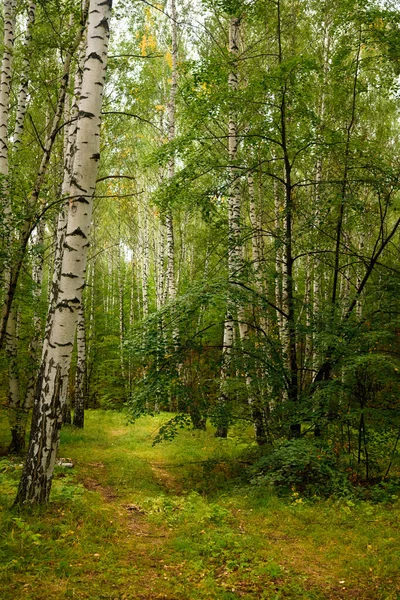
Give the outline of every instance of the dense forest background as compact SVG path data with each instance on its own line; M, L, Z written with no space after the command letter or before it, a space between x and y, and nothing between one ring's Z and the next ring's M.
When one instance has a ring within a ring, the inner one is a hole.
M84 427L84 408L125 409L133 420L145 413L171 412L156 440L171 439L185 426L203 429L210 423L219 438L228 438L232 425L250 429L259 448L256 476L281 485L328 495L353 483L381 481L396 473L400 437L399 388L399 205L400 179L399 130L400 15L395 4L349 0L324 2L309 0L204 0L198 3L170 0L167 4L146 2L116 3L111 21L111 38L101 112L101 144L82 297L73 309L77 340L48 402L50 418ZM75 2L53 0L35 3L4 1L2 77L0 91L0 158L2 211L0 260L4 306L1 331L0 394L8 412L12 437L10 452L25 452L25 433L33 404L42 407L37 377L50 316L62 308L54 299L59 254L68 243L60 242L66 207L75 203L73 169L68 161L80 152L72 130L86 116L80 106L88 54L85 39L86 6ZM57 433L50 442L57 449Z

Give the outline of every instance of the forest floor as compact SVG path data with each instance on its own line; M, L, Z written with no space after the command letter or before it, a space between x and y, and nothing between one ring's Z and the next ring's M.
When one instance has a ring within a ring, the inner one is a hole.
M152 446L152 441L165 416L142 418L132 426L125 423L124 415L115 412L87 411L85 430L63 429L60 456L73 459L74 469L57 467L50 505L39 511L21 513L10 509L21 470L20 460L0 457L0 600L56 600L60 599L117 600L277 599L400 600L400 503L375 505L367 502L333 501L305 502L295 495L283 502L266 490L244 484L240 458L245 442L239 435L227 440L216 440L210 432L183 431L175 441ZM1 414L0 439L4 449L7 444L5 415Z

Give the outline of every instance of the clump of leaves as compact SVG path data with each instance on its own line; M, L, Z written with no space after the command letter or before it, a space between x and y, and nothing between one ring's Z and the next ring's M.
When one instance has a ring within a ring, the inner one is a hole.
M288 495L294 492L310 497L328 497L332 495L344 496L349 493L350 485L345 474L338 469L336 456L328 448L307 438L288 440L278 448L258 459L252 467L252 483L258 485L268 485L274 487L279 495Z
M173 417L161 426L153 442L153 446L163 441L169 441L174 439L178 433L179 430L191 427L191 421L190 416L182 413L180 413Z

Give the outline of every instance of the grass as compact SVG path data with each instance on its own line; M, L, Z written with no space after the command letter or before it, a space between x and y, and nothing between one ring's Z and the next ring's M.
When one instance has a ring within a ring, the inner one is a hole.
M127 425L122 414L111 412L87 411L85 431L63 428L60 455L74 460L75 467L69 471L57 468L50 505L44 509L20 513L10 509L21 470L20 463L9 458L0 459L0 596L1 600L87 599L134 600L163 598L171 600L292 599L322 600L327 599L400 600L400 553L399 526L400 504L376 505L365 502L338 501L302 502L296 495L284 503L265 489L244 485L240 458L243 448L242 435L226 440L216 440L210 432L185 431L174 441L152 447L152 439L167 416L144 417L134 425ZM3 444L7 443L7 427L0 424Z

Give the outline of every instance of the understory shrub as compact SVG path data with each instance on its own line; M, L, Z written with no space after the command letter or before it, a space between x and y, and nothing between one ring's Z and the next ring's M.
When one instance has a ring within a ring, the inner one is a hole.
M269 485L276 489L278 495L288 495L295 491L304 496L328 497L333 495L340 496L348 495L351 487L346 474L339 470L336 457L328 447L318 442L305 438L290 440L258 459L251 468L251 482L256 485Z

